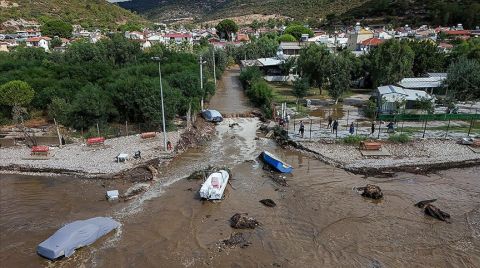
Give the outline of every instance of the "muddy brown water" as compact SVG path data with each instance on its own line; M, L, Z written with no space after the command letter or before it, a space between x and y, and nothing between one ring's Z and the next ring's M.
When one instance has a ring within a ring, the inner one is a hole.
M240 119L228 119L217 126L217 135L202 147L185 152L169 165L161 170L158 181L154 182L147 192L128 202L110 203L104 200L105 190L114 188L125 189L121 182L86 180L64 177L37 177L17 175L0 175L0 266L5 267L480 267L480 167L447 170L427 175L400 173L388 178L358 176L328 165L299 153L279 148L272 140L257 137L258 119ZM52 262L35 255L35 247L66 223L95 216L110 216L122 223L121 228L87 247L78 250L72 257ZM197 199L201 181L190 181L183 178L193 171L209 165L225 165L230 167L233 175L222 202L207 202ZM282 187L273 182L256 158L262 150L268 150L278 155L295 168L293 174L286 176L289 187ZM419 200L439 198L434 204L452 215L452 222L448 224L425 216L414 204ZM254 230L234 230L229 225L229 218L236 212L244 212L255 218L262 224ZM375 202L363 198L353 187L374 183L381 187L385 196L383 200ZM238 232L243 232L251 244L245 248L225 248L219 242ZM278 205L274 208L265 207L258 201L269 197ZM231 122L238 122L239 126L229 128Z
M212 97L209 104L209 108L217 110L223 114L229 114L234 113L245 112L249 110L248 101L244 94L244 91L239 80L240 70L239 66L234 66L227 70L222 78L222 80L218 82L218 87L215 96Z

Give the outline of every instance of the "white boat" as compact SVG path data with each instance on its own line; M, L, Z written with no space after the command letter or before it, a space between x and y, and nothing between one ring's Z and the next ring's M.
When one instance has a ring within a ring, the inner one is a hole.
M229 177L228 172L224 170L220 170L219 172L212 173L206 180L203 184L199 192L200 193L200 197L209 200L218 200L222 199L224 191L228 183Z

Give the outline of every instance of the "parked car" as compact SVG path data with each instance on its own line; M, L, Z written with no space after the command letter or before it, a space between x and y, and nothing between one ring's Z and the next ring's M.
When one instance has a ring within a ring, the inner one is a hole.
M213 122L221 122L223 121L223 117L222 116L218 111L214 110L205 110L202 112L202 116L206 121Z

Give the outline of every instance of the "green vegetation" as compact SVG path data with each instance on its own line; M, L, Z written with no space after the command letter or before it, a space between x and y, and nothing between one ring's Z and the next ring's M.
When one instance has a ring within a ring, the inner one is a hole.
M256 67L247 67L241 72L240 76L240 80L245 90L247 95L250 99L253 104L262 109L264 115L269 119L272 115L272 103L274 95L271 87L263 80L261 71Z
M145 19L127 10L121 8L104 0L37 0L33 1L29 0L15 0L7 2L17 3L19 7L0 8L0 24L10 19L35 19L42 23L52 20L59 20L71 24L79 24L86 28L91 28L96 27L104 29L108 28L113 30L126 22L143 24L147 23Z
M238 26L233 20L229 19L225 19L223 20L216 25L218 26L215 27L220 37L228 40L232 40L232 34L234 34L238 31L239 27Z
M347 144L352 144L356 145L357 144L361 144L359 143L366 140L366 138L365 136L357 135L350 135L343 138L343 142Z
M3 105L10 107L12 112L12 117L14 122L18 122L22 118L22 114L26 113L26 110L22 107L27 105L31 102L33 98L35 93L28 83L18 80L12 80L0 86L0 106Z
M405 133L402 133L398 134L393 134L388 137L389 141L396 143L406 143L410 141L411 140L409 135Z
M452 91L455 98L463 100L480 100L480 61L471 59L461 58L458 61L451 64L448 69L448 74L447 79L444 83L448 85L448 89Z
M285 29L285 34L288 35L292 36L298 41L299 41L303 34L308 34L309 37L312 37L314 33L313 32L312 30L302 25L292 24Z
M151 56L161 56L163 87L166 117L168 126L175 115L185 115L190 105L193 111L199 111L200 99L210 97L214 92L212 62L211 47L195 47L196 54L170 50L161 46L155 46L143 52L137 42L127 40L121 35L114 35L109 39L105 39L95 44L84 42L75 42L63 53L45 53L43 49L27 48L20 47L9 53L0 53L0 84L18 84L13 80L21 80L31 85L35 94L30 104L22 100L21 104L32 110L38 110L51 119L55 119L66 126L86 130L97 124L130 122L143 125L146 131L156 129L162 124L158 70L158 63L151 60ZM217 75L221 76L226 64L226 54L221 51L216 51ZM198 55L202 53L207 61L204 70L204 90L200 89ZM6 118L12 109L9 105L17 101L0 104L0 113ZM15 96L10 93L10 87L2 86L1 98L2 102L8 100L7 96Z
M299 40L297 39L292 35L290 34L284 34L280 36L279 36L277 40L279 41L277 42L295 42Z
M69 38L71 38L73 29L72 25L61 20L48 20L43 23L41 30L43 35L54 37Z
M372 81L373 87L375 88L381 85L387 85L395 83L406 77L414 75L412 71L415 55L414 51L410 47L407 41L389 40L372 51L369 55L369 66L368 66Z

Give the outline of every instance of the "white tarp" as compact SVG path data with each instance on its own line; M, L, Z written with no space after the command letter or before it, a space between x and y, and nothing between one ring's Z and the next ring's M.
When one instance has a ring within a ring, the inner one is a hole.
M75 221L66 225L61 228L45 241L38 245L37 250L38 254L46 258L53 260L63 256L68 257L72 255L75 251L75 249L92 244L98 239L113 230L119 227L120 223L110 218L104 217L98 217L85 220Z

